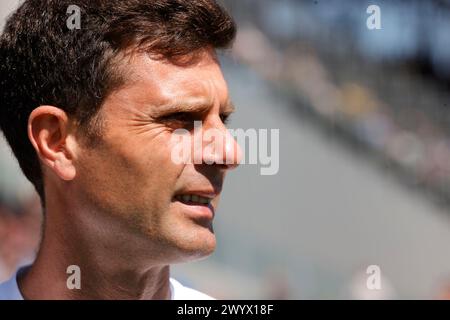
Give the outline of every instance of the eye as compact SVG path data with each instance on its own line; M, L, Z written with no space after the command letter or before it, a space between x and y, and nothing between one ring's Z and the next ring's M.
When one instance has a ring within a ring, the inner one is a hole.
M184 128L189 130L194 127L194 121L199 120L201 120L196 117L196 115L188 112L176 112L178 113L174 113L160 117L158 121L172 128Z
M183 112L178 112L176 113L170 114L162 117L161 120L165 121L170 120L185 121L190 120L191 116L189 113Z
M194 121L202 121L203 117L202 114L200 114L189 112L177 112L167 115L165 115L159 118L158 121L172 128L184 128L190 130L194 128ZM219 116L224 125L226 125L229 123L231 115L230 113L224 113Z

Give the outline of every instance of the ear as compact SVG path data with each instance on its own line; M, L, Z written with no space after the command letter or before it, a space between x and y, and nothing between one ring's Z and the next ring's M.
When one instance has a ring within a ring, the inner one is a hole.
M73 161L74 151L76 145L69 134L70 124L67 114L61 109L51 106L40 106L32 111L28 120L28 136L38 155L42 163L52 170L57 176L66 181L74 179L76 171Z

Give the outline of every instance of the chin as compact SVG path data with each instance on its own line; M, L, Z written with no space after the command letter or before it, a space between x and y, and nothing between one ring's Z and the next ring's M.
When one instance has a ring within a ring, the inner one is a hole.
M216 247L216 238L213 232L207 229L203 229L203 230L195 232L195 236L187 238L177 240L177 247L180 254L185 262L190 261L200 260L208 257L215 251Z
M203 259L211 255L216 250L216 237L214 233L212 219L194 219L185 216L176 211L170 211L162 215L166 219L161 219L160 223L155 224L150 221L146 221L146 227L143 228L146 235L147 240L151 241L153 247L156 247L161 256L161 258L171 264L187 262Z

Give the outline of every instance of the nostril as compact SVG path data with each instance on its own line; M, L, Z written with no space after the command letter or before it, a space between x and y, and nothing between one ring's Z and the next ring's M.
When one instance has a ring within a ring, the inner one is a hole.
M226 155L226 162L227 166L231 169L236 168L241 163L243 155L242 150L240 146L234 138L230 136L230 140L227 142L226 147L225 153Z

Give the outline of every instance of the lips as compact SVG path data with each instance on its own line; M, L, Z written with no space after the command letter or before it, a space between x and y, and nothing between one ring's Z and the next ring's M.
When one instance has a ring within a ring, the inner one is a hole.
M212 200L212 197L208 197L202 196L195 194L182 194L180 195L175 196L176 200L189 205L206 205L206 206L210 204Z
M214 208L211 202L218 195L214 192L196 191L184 191L174 196L173 200L175 205L177 205L184 214L196 220L200 219L200 221L211 221L214 217Z

